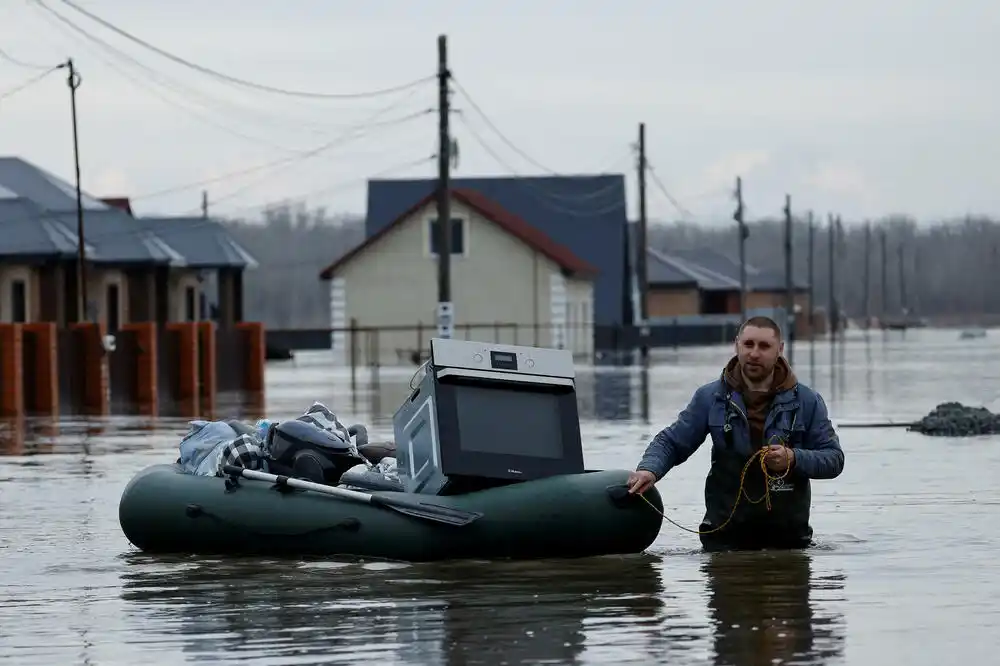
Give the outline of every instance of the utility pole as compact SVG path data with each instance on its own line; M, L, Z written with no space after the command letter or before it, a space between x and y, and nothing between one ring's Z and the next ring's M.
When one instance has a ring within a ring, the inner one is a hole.
M905 327L909 312L907 298L907 294L905 278L905 242L903 238L900 238L898 249L898 272L899 278L900 306L901 314L904 319L903 324Z
M879 230L880 242L880 282L881 296L880 321L881 327L885 330L888 310L888 288L887 265L887 241L885 228Z
M202 190L202 199L201 206L202 218L207 220L209 216L208 213L208 205L209 207L208 198L208 194L207 190Z
M641 406L643 420L648 424L650 411L649 371L649 338L650 332L648 324L648 288L647 255L648 238L647 229L646 172L647 166L646 153L645 124L640 122L638 140L638 172L637 176L639 193L639 212L636 265L639 279L640 311L640 348L642 375Z
M67 69L67 83L70 90L73 147L74 157L76 196L77 235L78 239L77 264L77 322L89 321L87 280L84 214L82 202L81 173L79 154L78 127L76 99L76 92L81 83L81 77L75 68L73 60L69 58L66 62L57 67Z
M785 251L786 311L786 334L788 343L786 347L786 356L790 364L793 363L794 355L795 323L795 291L793 275L793 246L792 242L793 230L793 222L791 210L791 196L786 193L784 209L785 222L784 247Z
M648 285L647 262L648 230L646 188L646 169L647 165L646 156L645 129L644 123L640 123L638 137L638 171L637 175L638 187L639 215L636 243L636 268L638 275L638 286L640 299L639 308L639 315L642 332L641 354L643 362L647 359L649 350L646 331L648 315Z
M447 39L445 35L438 35L438 87L439 137L438 160L437 208L438 287L437 332L438 337L448 339L452 337L455 318L453 304L451 298L451 249L452 230L450 204L450 160L451 143L449 123L450 113L449 83L450 77L447 58Z
M746 321L747 315L747 291L746 258L745 246L748 235L748 231L744 219L744 209L742 191L742 178L737 176L736 181L735 197L737 205L733 218L738 224L739 234L740 293L740 304L741 324Z
M832 343L835 339L836 331L839 324L839 317L835 286L836 274L836 230L834 217L832 213L828 213L828 296L829 318L829 338Z
M807 259L808 281L808 316L810 336L811 341L815 339L815 320L814 313L815 289L814 285L815 279L815 259L814 255L815 235L815 227L813 211L808 211L808 235Z
M834 284L835 294L835 301L837 305L838 313L838 335L843 336L846 331L847 320L846 313L846 309L844 305L843 282L843 278L838 270ZM846 244L841 214L837 214L835 218L836 262L838 266L845 263L846 255Z
M871 319L871 277L870 273L871 227L871 222L867 220L865 225L864 246L864 260L863 283L864 315L864 328L866 332L869 330Z

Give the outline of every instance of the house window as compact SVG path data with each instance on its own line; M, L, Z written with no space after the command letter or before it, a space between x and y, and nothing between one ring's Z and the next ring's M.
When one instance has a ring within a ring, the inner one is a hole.
M195 288L189 285L185 290L185 321L192 322L197 320L196 313L196 305L197 301Z
M107 332L111 334L117 333L121 325L120 316L120 296L119 285L115 283L109 283L106 287L106 301L107 313L106 324Z
M465 230L462 218L451 218L451 255L465 255ZM431 256L438 256L437 230L438 230L438 219L430 219L428 222L428 242L429 252Z
M13 280L11 283L11 315L13 323L27 323L27 289L25 281L21 280Z

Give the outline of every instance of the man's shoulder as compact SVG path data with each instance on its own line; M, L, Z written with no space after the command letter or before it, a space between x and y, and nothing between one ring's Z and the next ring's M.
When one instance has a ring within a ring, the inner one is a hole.
M819 391L802 382L798 382L796 388L799 395L799 399L803 404L821 402L825 401Z
M723 383L721 379L717 378L698 387L695 391L693 396L695 400L702 403L706 403L715 399L722 391Z

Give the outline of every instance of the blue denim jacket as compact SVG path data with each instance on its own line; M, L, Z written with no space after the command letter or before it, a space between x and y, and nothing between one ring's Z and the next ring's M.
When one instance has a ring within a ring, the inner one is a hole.
M749 456L764 443L752 443L744 403L739 392L729 390L723 378L699 387L675 422L658 433L647 447L637 469L650 471L659 479L675 466L687 460L710 435L715 452L729 451ZM765 421L764 440L769 443L776 436L794 450L794 464L791 474L813 479L832 479L840 475L844 466L844 453L822 397L812 389L800 383L796 387L777 394ZM728 442L725 432L727 421L732 428Z

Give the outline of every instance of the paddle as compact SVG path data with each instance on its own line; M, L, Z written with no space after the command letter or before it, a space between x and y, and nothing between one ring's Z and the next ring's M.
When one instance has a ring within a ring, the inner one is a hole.
M444 506L383 495L377 495L331 486L319 484L305 480L269 474L232 465L226 465L222 470L229 476L270 482L279 487L287 487L316 492L351 501L382 507L409 516L452 526L461 527L469 524L482 517L481 513L471 512Z
M908 428L918 424L914 423L892 422L875 422L873 423L846 423L838 424L835 428L858 429L874 429L897 428Z

